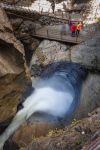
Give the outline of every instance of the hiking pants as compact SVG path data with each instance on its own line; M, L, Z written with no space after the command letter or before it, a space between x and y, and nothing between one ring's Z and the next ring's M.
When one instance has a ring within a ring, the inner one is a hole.
M76 30L76 35L78 38L80 31L80 30Z

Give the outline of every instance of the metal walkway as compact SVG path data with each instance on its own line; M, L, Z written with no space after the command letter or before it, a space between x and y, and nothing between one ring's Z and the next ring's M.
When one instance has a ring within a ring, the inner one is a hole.
M34 33L35 34L31 36L42 39L46 39L55 41L67 43L72 44L78 44L82 42L83 41L81 36L77 37L72 37L70 32L68 31L66 31L65 35L62 35L60 29L58 28L59 29L55 28L57 27L57 24L56 27L54 26L46 26L40 29L35 29Z

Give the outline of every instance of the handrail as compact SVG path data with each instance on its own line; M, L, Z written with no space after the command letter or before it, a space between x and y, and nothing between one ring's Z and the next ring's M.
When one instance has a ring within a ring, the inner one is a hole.
M44 36L46 38L54 38L55 40L59 39L57 40L61 39L62 41L65 40L70 41L71 43L71 41L75 43L78 43L78 40L79 36L73 37L70 36L70 38L72 38L72 40L70 39L62 38L66 36L66 37L71 34L68 32L69 33L64 36L62 35L60 31L58 31L58 32L54 30L52 31L48 29L44 29L46 30L40 32L39 34L38 30L37 32L35 28L34 36L41 36L39 37ZM57 39L55 39L55 35L57 38ZM53 37L52 35L53 32ZM45 31L45 32L44 33L44 31ZM50 31L51 31L51 32L50 33ZM57 36L58 36L59 37L57 37Z

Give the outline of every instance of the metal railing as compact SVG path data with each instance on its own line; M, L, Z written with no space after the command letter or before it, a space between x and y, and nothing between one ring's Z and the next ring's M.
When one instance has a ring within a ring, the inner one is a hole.
M34 30L34 35L37 36L41 36L39 37L43 36L49 39L50 38L54 38L56 41L58 39L59 40L68 42L67 41L74 43L79 43L79 39L81 42L80 38L80 34L79 36L72 37L71 35L71 32L65 32L65 33L64 35L61 31L57 31L53 30L52 31L49 29L43 29L43 30L39 32L39 30L35 29Z

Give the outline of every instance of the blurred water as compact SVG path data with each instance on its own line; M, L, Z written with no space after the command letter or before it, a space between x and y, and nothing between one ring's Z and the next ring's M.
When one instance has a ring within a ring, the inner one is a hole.
M80 98L81 86L83 80L86 74L86 73L83 67L78 64L69 63L65 62L60 62L58 63L52 64L49 66L47 68L42 74L40 79L38 80L34 86L34 90L29 93L28 91L28 96L23 103L23 108L17 112L16 116L15 117L12 122L5 131L0 137L0 150L1 150L5 142L19 127L21 125L30 117L33 116L33 121L43 121L52 122L53 119L53 123L60 123L58 122L68 123L72 118L76 109L78 108ZM34 117L34 114L36 114L36 113L41 114Z

